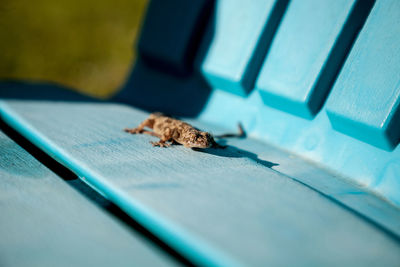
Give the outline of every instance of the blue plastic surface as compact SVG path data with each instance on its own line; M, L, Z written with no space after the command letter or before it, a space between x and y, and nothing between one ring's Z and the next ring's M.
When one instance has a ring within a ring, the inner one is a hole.
M269 47L270 42L287 4L287 0L254 0L248 3L244 3L240 0L221 0L216 2L215 13L215 21L210 27L214 32L206 57L201 67L201 71L206 79L213 87L228 91L238 95L245 96L252 89L260 67Z
M122 267L130 265L139 266L176 266L172 259L136 232L126 228L118 219L101 209L74 189L74 185L83 184L78 179L66 181L59 177L39 162L31 155L0 131L0 233L0 266L30 267L35 266L55 266L66 267L75 266Z
M220 0L216 7L215 36L201 70L214 88L199 117L192 121L197 127L219 133L236 130L238 121L242 123L249 138L242 140L229 140L227 149L198 152L175 146L167 149L154 148L147 143L154 137L144 136L128 136L120 129L136 125L149 114L125 106L102 103L31 101L0 100L0 114L4 120L47 153L78 174L82 179L102 193L162 240L198 265L329 265L398 265L400 232L400 147L387 151L361 141L368 137L368 142L385 148L389 140L396 140L398 125L399 80L398 61L399 4L395 2L378 2L369 17L333 91L327 107L321 94L329 89L313 91L309 87L299 88L304 93L309 93L320 102L303 112L281 106L273 107L264 104L258 91L251 92L254 75L258 73L257 60L262 60L268 48L264 33L270 19L266 13L278 10L270 1L254 1L247 5L242 2ZM208 96L208 90L199 98L195 93L207 88L200 78L180 79L138 64L124 93L119 96L129 103L142 99L146 104L140 106L148 109L169 106L174 111L187 111L192 105L198 113ZM313 71L303 72L316 80L323 79L326 83L336 75L334 70L345 53L335 51L340 38L327 38L323 43L313 36L316 48L326 47L316 61L321 68L312 75ZM329 10L342 14L342 20L332 20L342 25L333 28L340 37L348 20L353 28L359 20L346 17L358 6L352 1L338 9ZM288 11L280 26L293 25L290 18L302 17L299 26L314 21L317 10L312 8L294 15ZM388 125L376 131L366 130L357 123L366 119L375 128L383 116ZM343 132L356 128L355 139L333 129L331 123L337 129L343 126ZM311 55L299 55L298 63L309 66ZM343 113L343 118L349 118L348 113L356 116L345 123L335 116L337 110ZM153 88L176 90L158 94L159 99L154 100ZM235 19L234 12L250 14L246 19ZM312 117L322 104L321 110L311 121L297 116ZM302 38L300 30L292 32L291 38ZM297 10L308 7L292 1ZM270 3L269 8L254 8L262 4ZM370 84L380 89L377 97ZM248 36L240 36L239 29L243 29ZM367 6L364 1L357 1L362 8ZM231 36L237 34L237 42L232 42ZM322 5L327 2L306 2ZM336 63L327 68L331 59ZM383 141L375 141L385 134ZM239 60L232 65L231 59Z
M154 137L139 135L129 135L122 131L124 127L137 124L149 114L128 107L114 104L19 101L8 100L0 103L0 114L4 120L38 146L75 172L85 181L101 192L144 226L175 249L199 265L216 266L314 265L352 265L373 266L379 263L394 266L400 261L398 236L359 215L351 209L339 204L337 199L356 194L361 195L379 208L371 213L393 211L386 222L398 229L398 210L370 194L328 173L274 148L252 139L226 140L229 147L224 150L214 149L195 151L179 146L164 148L152 147L149 143ZM194 119L193 124L198 127L218 134L227 131ZM286 175L286 171L294 173L296 178ZM280 172L274 169L281 166Z
M400 21L400 2L396 0L390 1L377 1L370 15L356 42L327 102L327 113L334 129L375 146L391 151L398 144L400 136Z
M110 159L110 154L105 152L90 154L97 155L97 160L91 162L99 165L94 168L90 168L74 155L66 152L64 140L60 145L48 138L47 134L36 130L25 118L18 116L18 112L12 111L4 101L0 101L0 117L8 123L21 134L52 157L75 172L80 178L121 208L147 229L191 260L197 264L207 266L237 266L238 264L235 260L223 254L211 244L204 243L202 238L188 233L175 223L161 216L150 207L142 203L139 199L130 197L126 190L118 186L118 180L129 183L133 173L131 169L127 172L123 170L122 177L113 172L124 167L137 169L130 164L121 164L125 160L111 160L115 163L120 166L111 171L113 179L104 178L104 174L111 170L109 164L105 164L105 158ZM37 107L49 115L53 113L55 121L62 121L60 116L67 116L71 118L68 122L74 124L67 127L58 128L65 130L69 129L83 137L88 138L86 144L82 143L83 139L80 139L74 149L80 155L83 148L91 149L98 146L102 147L107 144L100 140L94 141L92 134L85 133L84 129L92 131L87 122L93 122L98 126L107 127L95 132L102 134L106 128L113 131L128 140L132 138L122 131L120 117L127 121L123 124L137 123L145 118L144 114L140 112L132 117L132 112L127 118L125 113L126 107L109 104L80 104L67 103L54 105L54 102L39 101ZM34 115L38 120L37 122L48 124L50 132L58 129L53 126L54 120L43 119L43 114L38 116ZM114 123L118 121L119 127L108 127L104 123L100 125L96 123L95 117L102 120L111 115L109 122ZM95 108L95 112L84 111L87 116L82 116L82 111L79 107ZM98 166L103 166L107 172L102 174ZM58 112L47 112L52 105ZM29 102L18 102L27 107ZM151 147L148 142L141 142L141 144ZM90 119L82 123L79 118ZM68 138L70 142L74 143L74 138ZM61 138L65 134L55 134ZM147 157L138 157L146 161ZM165 202L158 200L159 205ZM129 148L123 144L121 148ZM120 149L112 150L119 153ZM78 111L74 116L73 110ZM161 188L164 183L160 180ZM159 174L157 178L165 176ZM122 114L117 111L122 109ZM68 107L72 108L67 112ZM176 208L171 206L172 210Z
M235 129L237 122L241 121L248 133L268 143L286 150L330 169L340 175L370 190L400 207L400 180L397 175L400 171L400 150L398 146L390 152L385 151L360 141L371 136L371 144L377 144L378 134L363 132L361 127L355 139L334 130L328 117L326 105L322 106L322 110L311 120L304 119L265 105L257 91L250 94L246 99L235 97L220 91L216 87L200 117L209 122ZM354 114L367 115L361 120L374 118L368 115L369 108L379 116L385 110L380 108L377 99L389 99L394 100L391 112L398 111L397 104L398 85L396 88L399 75L398 66L398 40L398 22L391 21L400 16L392 16L399 11L397 2L382 1L376 3L371 11L352 51L347 60L341 75L353 65L358 67L345 75L348 79L353 72L362 74L359 78L360 80L349 81L349 88L360 86L356 83L365 84L365 90L370 86L364 82L369 82L377 88L385 87L377 97L375 93L369 93L372 97L366 101L365 109L354 108ZM363 46L360 40L365 39L365 33L369 36L367 42L374 42L375 37L385 36L390 42L383 41L362 54L357 46ZM332 118L332 111L336 109L335 104L340 109L342 101L348 101L342 98L336 101L330 100L336 98L335 90L342 86L336 85L329 100L331 104L329 114ZM385 19L376 17L376 13L386 5L392 5L391 10L385 14ZM388 117L394 128L399 125L396 119L396 113L390 113ZM367 93L361 92L352 95L358 106L363 103L357 100L361 96L367 97ZM360 59L369 55L378 57L372 60L359 65ZM377 26L375 33L368 35L366 29L376 22ZM355 126L355 121L350 121L348 131ZM385 63L381 60L387 57L391 57ZM373 82L368 76L377 77ZM382 52L382 59L378 54ZM365 70L372 70L366 74ZM384 20L387 24L381 24ZM379 66L376 63L383 62ZM384 78L378 80L379 76Z
M247 98L236 97L220 90L215 90L211 96L209 101L200 118L205 121L235 130L238 122L242 122L249 135L300 156L327 168L341 176L346 177L355 183L372 191L396 205L400 207L400 180L397 175L400 171L400 151L399 146L391 153L335 131L330 124L325 107L319 112L313 120L307 120L267 106L263 102L256 90ZM294 169L294 173L303 171Z
M146 18L143 25L138 45L138 51L141 57L153 66L160 68L165 72L169 72L177 74L187 74L192 70L195 55L197 51L199 40L201 40L206 25L211 15L214 0L196 0L192 1L182 0L151 0L147 10Z
M256 82L256 87L260 93L264 103L275 108L309 119L313 118L323 104L337 73L360 26L365 20L371 5L371 1L325 0L293 0L289 5L280 25Z

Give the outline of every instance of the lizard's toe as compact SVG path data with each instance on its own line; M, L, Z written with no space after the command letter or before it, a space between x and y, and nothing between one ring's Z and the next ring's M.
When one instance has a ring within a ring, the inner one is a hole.
M169 147L170 145L170 144L163 142L160 141L156 142L149 142L154 146L165 147Z
M159 146L161 145L157 142L149 142L154 146L152 147Z

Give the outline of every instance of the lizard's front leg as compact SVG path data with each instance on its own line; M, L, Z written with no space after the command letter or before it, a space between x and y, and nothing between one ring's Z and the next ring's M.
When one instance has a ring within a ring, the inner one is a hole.
M166 128L164 132L160 138L161 139L157 142L150 142L153 146L166 147L172 146L171 145L171 144L166 142L172 140L172 132L170 128Z
M168 139L167 141L163 140L159 140L158 142L149 142L154 146L165 147L169 147L172 145L169 143L167 143Z

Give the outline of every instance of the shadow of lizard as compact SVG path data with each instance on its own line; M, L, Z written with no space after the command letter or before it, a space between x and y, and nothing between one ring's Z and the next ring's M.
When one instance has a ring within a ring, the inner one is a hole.
M226 140L218 140L218 144L225 147L226 148L209 148L205 149L193 148L191 149L198 152L210 154L222 157L237 158L247 158L251 160L268 168L271 168L279 165L278 163L274 163L269 161L260 159L257 154L239 148L231 145L226 145Z

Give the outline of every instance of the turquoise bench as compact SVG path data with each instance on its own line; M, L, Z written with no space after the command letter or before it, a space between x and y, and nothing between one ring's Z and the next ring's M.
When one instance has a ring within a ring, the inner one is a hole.
M126 266L127 262L140 266L171 266L176 265L161 251L157 251L154 246L132 231L112 216L108 215L74 189L79 187L80 181L75 179L62 180L4 134L0 131L0 175L1 179L0 188L0 213L2 214L0 222L0 250L1 266L111 266Z
M50 85L11 83L0 84L0 116L5 123L72 172L192 264L210 266L237 266L295 265L398 266L400 258L400 153L398 145L400 134L399 100L400 90L399 38L400 34L400 3L396 1L297 1L259 0L243 5L243 1L197 1L192 5L183 4L183 0L165 1L155 0L150 3L139 43L139 57L128 80L120 92L108 101L99 101ZM136 126L154 110L180 116L197 127L218 134L235 131L239 121L243 124L248 137L219 140L228 148L196 151L179 146L167 148L152 147L149 143L155 137L123 133L123 128ZM188 12L175 11L179 6ZM36 197L27 193L27 199Z

